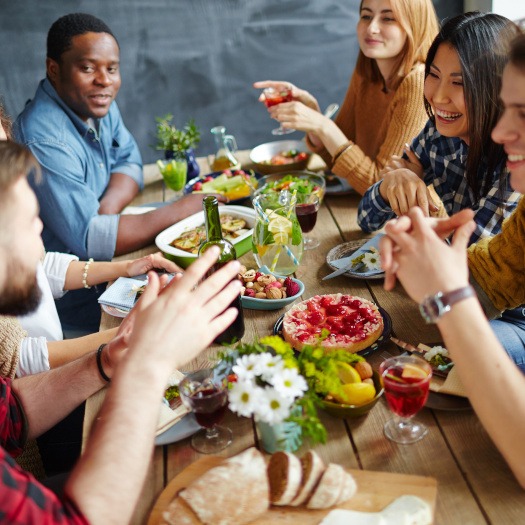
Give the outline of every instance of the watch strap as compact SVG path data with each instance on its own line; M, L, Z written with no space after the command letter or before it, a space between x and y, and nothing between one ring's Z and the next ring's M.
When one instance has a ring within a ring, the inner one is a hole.
M427 323L434 323L450 310L453 305L465 299L476 296L476 292L472 286L469 285L464 287L447 292L439 292L434 295L426 297L420 305L420 310L421 314Z

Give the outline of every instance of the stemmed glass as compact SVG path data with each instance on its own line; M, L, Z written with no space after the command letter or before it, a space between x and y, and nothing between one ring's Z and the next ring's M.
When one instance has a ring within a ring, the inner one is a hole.
M186 407L194 412L197 421L204 429L193 436L191 443L193 448L197 451L204 454L211 454L224 449L232 442L232 432L229 428L216 425L223 419L227 406L227 378L216 375L214 369L205 369L187 375L178 386L182 402Z
M426 403L428 396L430 380L432 376L432 369L428 362L416 356L400 356L387 359L381 363L379 370L383 383L386 400L395 417L384 424L384 432L387 438L395 442L403 444L411 444L423 438L429 430L424 424L414 421L413 417Z
M292 94L292 90L288 88L284 87L281 89L277 89L269 87L263 90L264 98L264 103L268 108L279 104L285 102L291 102L293 99ZM279 127L272 130L272 135L282 135L294 132L294 129L284 128L281 123Z
M314 193L297 195L296 213L303 235L304 249L309 250L318 247L320 243L318 239L310 237L304 234L311 232L316 224L317 216L320 204L319 196Z

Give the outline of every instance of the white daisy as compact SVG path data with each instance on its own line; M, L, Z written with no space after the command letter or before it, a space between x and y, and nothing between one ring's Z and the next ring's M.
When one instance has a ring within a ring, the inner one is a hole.
M295 398L302 397L303 393L307 391L308 387L306 380L298 372L296 368L285 368L278 374L273 376L272 380L272 384L277 392L278 392L286 398L294 400Z
M228 392L229 408L234 412L241 416L248 417L252 416L255 404L261 396L262 392L262 389L257 387L250 381L238 381L231 384L231 388Z
M276 375L280 374L284 369L284 362L281 356L279 355L274 356L268 353L269 354L260 354L265 355L270 357L260 361L260 374L263 380L270 382L272 382L272 378Z
M364 256L362 262L366 265L369 270L381 270L381 262L379 252L376 250L372 250L364 253Z
M233 373L235 373L240 381L253 379L254 378L261 373L259 363L259 354L248 354L250 355L245 355L237 359L236 364L232 368Z
M264 395L256 407L254 415L256 419L267 423L271 425L283 422L290 414L291 400L285 398L273 389L264 389Z

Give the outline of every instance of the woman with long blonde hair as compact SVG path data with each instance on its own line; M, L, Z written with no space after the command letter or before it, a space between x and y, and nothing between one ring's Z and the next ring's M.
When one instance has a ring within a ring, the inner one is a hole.
M254 84L256 88L272 87L276 89L292 88L293 101L269 108L270 115L285 127L307 132L307 142L311 150L321 155L334 174L344 178L361 194L381 177L380 173L392 155L402 153L404 144L422 129L427 119L423 102L424 62L431 44L438 31L436 16L431 0L362 0L360 7L360 18L357 25L357 33L360 49L355 70L342 106L335 122L322 115L317 100L310 93L284 81L261 81Z

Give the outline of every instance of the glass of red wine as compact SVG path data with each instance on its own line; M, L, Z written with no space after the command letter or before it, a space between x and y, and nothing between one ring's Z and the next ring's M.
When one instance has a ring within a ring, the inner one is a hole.
M281 89L277 89L269 87L263 90L264 97L264 101L265 105L269 108L284 102L290 102L293 100L292 95L292 90L283 86ZM272 135L282 135L294 132L296 130L288 128L284 128L281 123L279 127L272 130Z
M411 444L423 438L429 430L425 425L412 419L415 414L424 406L427 401L432 370L428 362L416 356L400 356L387 359L381 363L379 371L383 382L385 397L390 408L396 416L384 424L384 433L388 439L401 444Z
M193 436L191 443L193 448L197 451L204 454L212 454L224 449L232 442L232 431L226 427L218 426L225 414L227 407L228 392L227 385L227 378L216 375L215 369L205 369L188 374L179 385L180 396L184 405L194 413L197 421L204 429Z
M297 196L296 213L303 235L304 249L307 250L315 248L319 246L319 240L306 235L312 231L316 223L318 211L320 204L319 197L316 193L304 194L298 193Z

